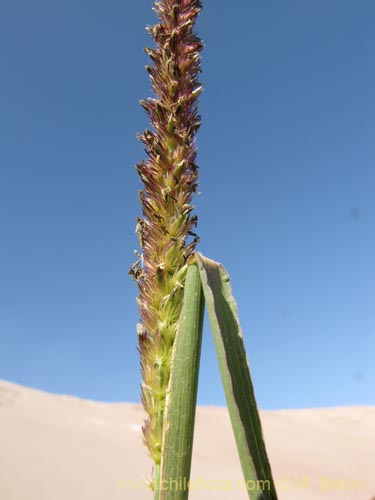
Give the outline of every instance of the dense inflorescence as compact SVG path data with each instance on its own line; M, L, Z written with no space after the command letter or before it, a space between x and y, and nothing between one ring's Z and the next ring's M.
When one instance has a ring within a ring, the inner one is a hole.
M198 81L202 43L194 31L194 25L202 6L200 0L161 0L153 4L160 23L147 28L157 47L145 49L153 64L147 67L155 97L140 102L149 116L154 131L146 130L139 138L145 146L147 158L136 166L144 186L140 194L143 217L138 219L137 230L141 249L137 262L131 267L131 273L137 282L140 294L138 300L141 322L138 326L138 335L142 374L142 399L147 415L143 428L144 441L155 463L160 464L165 401L171 368L171 355L181 309L187 261L199 240L193 230L198 218L193 214L192 197L197 189L197 176L195 135L200 125L200 118L197 112L197 99L202 89Z

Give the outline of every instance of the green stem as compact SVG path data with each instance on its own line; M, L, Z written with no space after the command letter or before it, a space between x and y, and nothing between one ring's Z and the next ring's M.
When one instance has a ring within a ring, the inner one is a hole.
M185 285L183 304L173 350L172 370L168 389L164 419L163 445L160 480L160 500L187 500L189 493L188 484L190 475L198 381L203 322L204 301L199 270L197 265L193 264L188 267Z
M160 464L156 464L155 467L154 487L154 500L159 500L160 496Z

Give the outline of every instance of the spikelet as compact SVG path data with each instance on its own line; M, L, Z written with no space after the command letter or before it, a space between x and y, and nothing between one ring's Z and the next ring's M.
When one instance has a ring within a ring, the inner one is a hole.
M148 158L135 166L145 187L139 194L143 217L138 219L136 228L142 253L130 270L139 287L138 303L141 319L138 329L139 348L142 374L142 401L148 416L143 426L143 438L153 460L158 465L161 460L161 449L165 400L171 369L171 354L181 308L186 271L186 263L199 240L194 231L197 221L191 203L193 195L197 190L197 175L195 135L200 125L200 117L197 112L197 99L202 89L198 81L202 43L194 31L194 25L202 6L200 0L161 0L153 4L160 23L147 28L157 47L145 49L153 64L146 67L155 97L140 102L149 116L153 130L146 130L139 137L145 147Z

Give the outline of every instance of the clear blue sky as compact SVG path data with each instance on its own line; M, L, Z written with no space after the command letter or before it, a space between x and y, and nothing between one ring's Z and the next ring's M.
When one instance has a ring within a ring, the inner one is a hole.
M202 61L204 92L199 103L203 121L198 137L201 194L196 200L201 252L223 263L230 272L238 305L259 405L263 408L310 407L336 405L375 404L375 199L375 36L375 4L373 0L248 1L206 0L197 28L206 45ZM138 320L136 284L126 275L136 247L135 220L140 213L136 191L142 188L133 165L145 156L135 136L149 124L137 100L152 95L144 66L148 61L142 49L151 43L143 26L155 22L150 0L63 0L2 0L0 22L0 377L45 390L103 400L138 401L140 377L135 325ZM200 404L225 404L209 328L205 329L199 397Z

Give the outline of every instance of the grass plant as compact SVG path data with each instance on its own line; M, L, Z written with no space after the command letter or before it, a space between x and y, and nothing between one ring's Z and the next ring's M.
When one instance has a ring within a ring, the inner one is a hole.
M155 465L154 477L150 484L156 500L184 500L188 498L201 344L204 306L207 307L228 406L245 480L263 485L261 489L249 488L249 499L254 500L273 500L277 498L263 437L235 302L231 291L228 274L221 265L194 251L199 239L194 231L197 221L192 204L193 195L197 192L198 168L196 164L195 135L200 125L197 100L202 88L199 82L201 41L193 29L202 7L201 0L158 0L153 5L159 20L157 24L147 28L155 43L155 47L145 49L152 62L147 68L155 97L140 102L150 118L152 130L146 130L138 137L144 145L147 158L136 167L145 188L139 193L143 216L138 219L136 229L141 249L130 271L137 283L139 291L138 303L141 321L137 326L142 375L141 393L143 405L147 415L143 428L143 440Z

